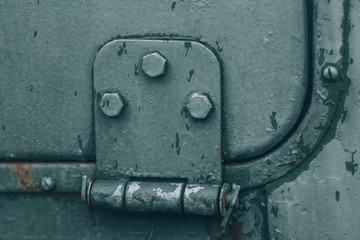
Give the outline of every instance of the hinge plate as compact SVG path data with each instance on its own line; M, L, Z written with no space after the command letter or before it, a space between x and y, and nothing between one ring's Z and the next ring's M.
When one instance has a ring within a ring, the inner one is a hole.
M101 48L96 57L94 65L95 120L96 150L98 178L117 179L134 177L171 178L187 179L189 183L203 183L222 184L221 174L221 76L220 65L215 55L203 44L195 41L167 40L121 39L109 42ZM189 94L194 92L202 92L208 96L213 105L213 109L206 119L194 119L190 116L185 107ZM142 57L153 52L159 52L167 61L166 73L159 77L150 77L142 71ZM105 116L99 107L101 96L107 92L118 92L124 100L125 106L118 117L111 117Z

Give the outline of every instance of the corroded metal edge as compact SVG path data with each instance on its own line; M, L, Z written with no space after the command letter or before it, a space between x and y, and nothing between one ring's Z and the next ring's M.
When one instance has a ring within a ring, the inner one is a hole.
M224 182L229 182L240 183L244 189L260 186L273 181L283 176L297 167L303 162L310 157L315 150L321 148L329 138L334 138L333 133L336 129L333 123L340 118L344 108L344 96L346 95L348 84L344 75L344 68L346 68L342 60L344 58L342 50L343 46L342 38L343 32L342 25L343 13L342 2L317 2L312 6L312 1L307 1L308 6L309 50L309 55L310 67L313 71L308 73L312 76L311 96L307 110L301 123L289 138L279 147L271 152L252 161L243 164L239 163L229 163L224 165L223 170L223 178ZM340 76L337 80L330 81L323 76L324 69L329 66L337 67ZM318 17L322 13L327 16Z
M80 193L82 185L82 176L86 175L91 178L95 176L95 163L14 163L2 162L0 165L0 193L23 192L43 192L76 193ZM56 186L49 191L46 191L41 188L41 182L43 177L50 177L56 181Z

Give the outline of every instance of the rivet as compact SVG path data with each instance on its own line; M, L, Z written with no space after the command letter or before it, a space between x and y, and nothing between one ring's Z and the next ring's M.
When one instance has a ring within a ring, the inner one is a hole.
M43 177L41 182L41 186L42 190L46 191L50 191L50 190L54 189L55 185L56 185L56 181L50 177Z
M323 75L327 80L332 81L336 80L338 77L338 70L333 66L327 66L323 71Z

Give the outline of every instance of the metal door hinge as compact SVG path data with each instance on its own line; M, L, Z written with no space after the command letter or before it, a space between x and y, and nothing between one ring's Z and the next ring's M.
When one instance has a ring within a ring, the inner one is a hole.
M94 63L94 114L95 124L97 179L89 179L84 175L82 189L82 200L92 209L109 209L124 212L141 212L212 216L223 216L225 227L237 200L240 187L235 185L231 191L229 184L222 184L221 112L221 71L220 64L215 54L206 46L199 42L186 40L119 39L108 43L99 50ZM133 181L134 177L141 181ZM153 182L148 179L158 179Z
M124 212L168 213L175 214L213 216L223 216L224 220L221 226L224 230L234 208L237 204L240 186L234 185L231 191L229 184L218 185L202 184L191 184L175 182L118 181L114 180L90 179L85 175L83 177L81 197L84 203L86 203L91 210L108 209Z

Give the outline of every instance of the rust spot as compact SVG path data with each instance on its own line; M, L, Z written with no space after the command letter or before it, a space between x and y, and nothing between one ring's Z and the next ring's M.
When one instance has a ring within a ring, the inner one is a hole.
M40 186L35 186L32 181L31 174L31 166L33 165L21 163L7 163L8 168L10 169L11 175L17 178L18 183L17 190L26 191L32 192L41 191L41 190Z
M292 162L282 164L277 166L277 167L281 167L279 168L287 166L292 167L296 165L296 160L294 161L290 161Z
M302 130L299 129L297 129L295 133L297 134Z
M238 223L234 222L234 223L230 225L227 229L226 233L230 235L231 236L233 240L239 240L241 236L242 230L242 223Z

